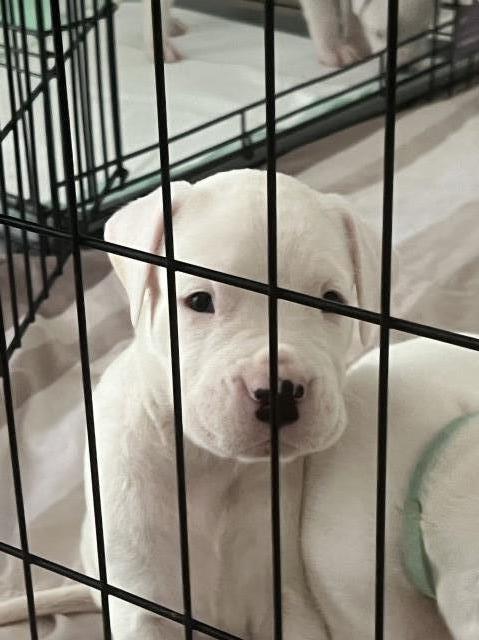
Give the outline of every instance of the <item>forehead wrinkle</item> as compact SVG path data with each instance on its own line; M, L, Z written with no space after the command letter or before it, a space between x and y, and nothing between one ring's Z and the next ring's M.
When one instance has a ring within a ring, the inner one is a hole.
M264 224L261 226L261 217L252 206L240 206L236 203L227 204L227 200L215 198L210 201L211 206L199 213L203 219L200 225L191 222L191 212L182 212L175 221L175 258L204 267L247 278L264 281L266 272L267 250Z
M197 183L174 217L175 243L175 254L178 259L228 273L263 281L267 279L268 244L267 239L267 203L265 174L254 171L247 171L247 183L227 174ZM338 203L326 196L320 197L317 192L287 176L278 174L277 228L278 276L282 278L292 270L299 269L304 278L307 273L319 270L314 259L318 254L336 256L336 262L349 262L349 250L338 211ZM192 214L197 217L193 222Z

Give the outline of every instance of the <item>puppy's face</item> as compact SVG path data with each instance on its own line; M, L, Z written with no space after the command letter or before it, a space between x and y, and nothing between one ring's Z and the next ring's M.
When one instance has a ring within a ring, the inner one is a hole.
M247 460L261 459L270 455L270 401L267 296L194 276L177 273L176 280L184 433L196 444L219 456ZM342 393L344 365L352 331L352 320L279 299L278 304L278 419L281 456L286 459L328 448L339 438L345 426L345 411ZM252 171L223 173L190 187L179 203L174 216L175 257L180 260L257 281L267 283L267 218L265 173ZM356 300L355 265L340 200L331 196L321 196L293 179L278 174L278 286L299 292L354 304ZM150 275L150 294L145 302L137 332L162 363L169 361L168 307L166 272L155 268Z

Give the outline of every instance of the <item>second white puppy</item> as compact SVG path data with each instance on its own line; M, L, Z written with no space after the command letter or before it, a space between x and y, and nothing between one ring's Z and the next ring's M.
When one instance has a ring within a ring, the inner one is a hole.
M268 305L266 297L201 278L177 273L177 291L187 483L192 594L194 617L244 638L267 640L272 634L272 576L270 515ZM135 334L132 344L106 372L95 393L95 414L109 581L115 585L172 608L182 610L176 483L174 421L170 373L168 313L165 271L112 254L111 260L128 294ZM326 640L324 624L310 597L300 556L299 531L302 501L304 455L331 447L344 431L346 418L342 393L346 355L351 340L352 320L292 303L279 302L279 371L284 637L288 639ZM318 193L289 177L278 173L278 285L308 294L377 308L377 246L375 236L351 212L340 197ZM267 282L267 219L266 174L260 171L242 170L219 174L195 184L172 184L176 259ZM107 224L105 235L109 241L163 254L163 219L161 189L121 209ZM110 599L114 640L163 640L182 636L182 628L116 599ZM87 572L96 573L93 515L90 505L84 529L83 555ZM90 480L87 460L85 476L88 501ZM369 326L362 326L362 339L369 339Z
M329 67L340 67L356 62L371 53L384 49L386 45L388 3L384 0L299 0L319 62ZM400 43L427 31L431 26L434 14L434 0L399 0L398 11L398 39ZM172 0L161 0L161 7L164 38L164 58L166 62L173 62L181 59L181 55L171 42L170 36L185 32L183 25L171 17ZM401 46L398 51L398 65L405 64L425 54L429 46L425 36ZM152 58L151 0L144 0L145 45Z
M336 67L347 65L360 60L370 53L385 49L387 42L387 22L388 4L387 0L299 0L304 14L317 56L319 61L327 66ZM398 0L398 41L402 42L426 31L431 25L434 13L434 0ZM404 64L425 53L428 47L425 36L398 48L398 65Z
M477 473L479 462L479 353L425 339L414 339L392 347L390 353L389 390L386 565L385 584L385 637L391 640L477 640L479 634L479 497ZM376 349L365 356L349 371L346 391L349 422L343 436L331 450L311 456L307 461L303 537L304 557L309 583L335 640L368 640L374 637L377 427L378 353Z

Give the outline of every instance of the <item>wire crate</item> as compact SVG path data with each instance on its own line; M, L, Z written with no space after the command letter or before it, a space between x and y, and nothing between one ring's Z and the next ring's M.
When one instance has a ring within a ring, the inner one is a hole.
M386 531L388 360L391 330L398 330L478 350L478 339L393 317L390 304L396 112L399 107L475 76L476 47L460 53L454 45L461 22L457 3L444 7L458 14L441 23L436 10L436 25L424 35L432 44L423 69L397 69L398 0L389 0L388 50L370 57L378 66L378 73L360 85L280 116L278 105L286 94L275 92L275 9L272 0L266 0L264 12L265 98L221 117L221 122L236 122L238 133L215 148L204 149L169 166L169 147L176 141L168 133L164 67L161 52L161 17L156 4L154 26L160 42L155 48L156 94L158 109L158 139L135 155L159 151L160 168L134 176L128 174L127 155L123 153L115 52L114 7L111 1L93 0L93 8L87 8L84 0L70 0L60 8L58 0L36 0L32 13L14 0L0 0L2 23L2 70L8 86L10 117L2 126L0 143L0 221L5 227L4 240L10 276L10 292L0 297L0 359L20 540L16 547L0 540L0 551L23 561L31 640L38 638L31 570L35 565L96 589L101 593L104 639L110 640L109 597L113 596L183 625L187 638L195 631L223 640L238 639L195 618L191 605L178 329L175 289L175 272L191 273L268 297L271 406L276 406L278 381L278 299L325 310L380 326L377 487L375 638L383 639ZM167 270L177 471L183 611L174 611L109 584L106 571L83 283L81 249L96 249L156 265ZM8 357L20 343L21 337L69 255L73 263L83 389L96 526L99 580L35 555L29 549ZM323 135L379 112L385 113L381 295L380 312L346 305L278 287L276 256L276 157L285 149L318 135ZM258 282L178 261L174 255L170 177L200 175L221 166L255 164L267 160L268 247L268 282ZM93 237L111 209L158 182L162 184L165 219L166 257L106 242ZM280 472L278 446L278 425L274 409L271 413L271 501L274 639L282 640L281 544L280 529ZM14 262L15 252L24 260L28 297L28 310L22 318L17 307ZM29 264L32 259L40 260L42 280L39 294L34 293ZM248 118L252 109L263 109L264 124L250 126ZM13 335L5 336L6 310L9 305L13 320ZM310 82L319 83L358 68L361 63ZM13 180L5 160L7 152L13 153ZM40 179L39 166L44 156L48 179ZM188 140L199 128L178 135ZM99 135L101 154L95 152ZM87 43L93 45L93 61ZM216 124L208 122L200 130Z
M0 6L0 86L0 179L1 215L62 231L69 228L69 219L66 213L66 190L59 111L58 71L53 50L53 34L50 4L43 0L27 2L16 0L2 0ZM115 63L114 4L109 0L93 0L87 6L85 1L66 0L61 6L61 35L64 46L64 62L68 80L68 101L75 161L76 184L82 229L87 229L91 209L99 209L103 200L113 185L122 182L126 176L121 164L121 144L118 93ZM53 280L60 273L68 252L53 240L20 230L4 227L3 242L8 261L11 286L10 307L15 336L10 343L10 350L19 345L22 333L35 316L35 310L48 293ZM27 309L18 309L12 253L24 253L24 274L28 295ZM32 260L41 260L41 283L35 288L32 278ZM95 152L93 137L100 139L102 153Z

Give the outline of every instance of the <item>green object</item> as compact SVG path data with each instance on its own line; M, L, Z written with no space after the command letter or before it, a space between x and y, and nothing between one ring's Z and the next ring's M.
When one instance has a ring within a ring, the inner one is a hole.
M27 30L36 32L38 29L36 0L12 0L13 14L13 26L20 26L20 2L22 3L25 16L25 26ZM51 7L50 0L41 0L41 4L43 12L44 31L48 32L52 30ZM68 24L66 2L60 0L59 5L62 25ZM86 0L85 6L86 8L86 17L91 18L93 14L93 4L92 0ZM100 12L106 4L107 0L97 0L97 8ZM81 14L80 8L78 9L79 17Z
M421 501L423 484L425 479L444 449L458 431L468 425L472 419L477 418L479 414L473 414L460 417L451 422L442 430L435 437L422 454L411 478L405 503L402 535L404 568L409 579L422 594L435 600L436 594L432 568L425 548L421 524L422 514L422 505Z
M12 4L13 8L13 21L15 26L20 26L20 9L19 11L20 2L22 2L25 15L25 29L37 31L37 19L36 4L35 0L13 0ZM50 0L42 0L41 4L43 9L44 28L46 31L51 30L51 23Z

